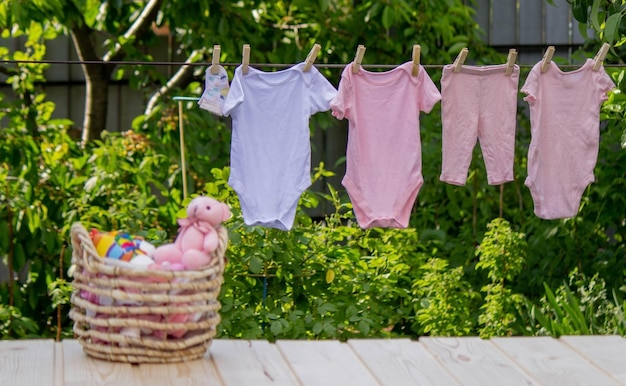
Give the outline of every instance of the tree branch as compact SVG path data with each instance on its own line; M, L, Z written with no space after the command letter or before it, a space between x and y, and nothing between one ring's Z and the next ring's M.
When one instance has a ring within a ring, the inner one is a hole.
M17 70L4 66L0 66L0 74L3 74L7 76L11 76L17 74L18 72Z
M149 115L151 114L162 96L168 94L173 88L181 88L188 84L192 79L194 66L183 65L179 69L168 81L168 82L150 97L147 103L144 114ZM192 52L184 63L191 63L200 60L205 56L206 50L205 48L192 51Z
M145 6L136 20L122 36L126 40L127 40L134 36L135 41L140 40L150 28L152 22L155 18L163 0L150 0ZM118 43L116 43L113 49L108 51L103 57L103 61L114 61L121 60L125 55L122 45Z
M83 61L99 61L100 59L97 53L93 44L92 39L93 30L87 26L83 23L71 28L70 33L76 49L79 59Z

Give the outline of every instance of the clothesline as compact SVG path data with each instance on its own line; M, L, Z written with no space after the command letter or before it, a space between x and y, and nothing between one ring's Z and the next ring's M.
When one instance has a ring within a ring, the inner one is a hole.
M164 66L192 66L207 67L212 64L209 62L187 62L165 61L101 61L79 60L0 60L0 63L7 64L66 64L71 65L94 64L121 65L141 65ZM253 67L278 68L288 68L293 66L297 63L250 63L249 65ZM383 69L391 69L397 67L400 63L396 64L361 64L362 68ZM317 63L313 65L317 68L331 68L343 69L348 63ZM447 63L445 64L420 64L426 69L441 69L446 65L453 63ZM604 68L626 68L626 64L604 64ZM558 64L562 68L578 68L583 64ZM242 64L238 62L227 63L219 63L224 67L236 67ZM520 64L518 67L530 69L535 65L533 64ZM502 63L492 63L495 64L504 64ZM467 63L466 65L475 65ZM478 65L486 65L484 64L475 64Z

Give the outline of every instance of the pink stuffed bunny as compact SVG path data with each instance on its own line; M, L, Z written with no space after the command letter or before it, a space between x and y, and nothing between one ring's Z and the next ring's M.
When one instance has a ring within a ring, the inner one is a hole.
M180 227L178 235L174 243L165 244L155 249L154 260L158 265L167 262L171 264L181 264L187 269L195 269L209 263L211 259L211 253L216 250L219 242L216 227L231 217L231 213L227 205L209 197L199 196L191 201L187 209L187 218L179 219L178 223Z

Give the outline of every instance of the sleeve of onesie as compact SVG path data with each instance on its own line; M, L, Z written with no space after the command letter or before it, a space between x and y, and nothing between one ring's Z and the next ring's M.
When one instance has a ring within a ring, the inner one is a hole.
M599 71L596 71L596 76L599 89L599 103L605 102L608 98L607 93L616 87L614 83L603 67L601 67Z
M535 102L537 98L538 78L538 74L540 71L540 62L532 68L527 77L524 84L520 90L520 91L527 95L523 99L531 105Z
M441 95L439 91L436 86L423 67L420 65L418 80L419 93L420 97L418 102L419 104L419 110L427 113L431 111L435 104L441 100Z
M330 103L330 107L332 111L332 115L341 120L345 118L350 119L351 109L352 109L351 102L351 94L350 73L351 65L349 65L343 70L339 86L339 88L337 93L333 100Z
M313 75L310 86L310 114L312 115L318 112L329 110L331 101L335 98L337 91L333 85L314 67L310 68Z
M235 74L223 106L223 116L229 116L233 110L241 104L244 100L244 95L243 90L240 79L241 77L241 68L239 67L235 70Z

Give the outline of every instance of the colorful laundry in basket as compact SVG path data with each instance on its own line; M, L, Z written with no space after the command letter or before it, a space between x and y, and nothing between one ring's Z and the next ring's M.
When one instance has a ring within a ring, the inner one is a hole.
M155 248L152 244L144 240L140 237L117 231L104 232L96 229L92 229L90 235L93 243L99 255L104 258L109 258L128 262L132 264L146 266L154 263L152 258Z

